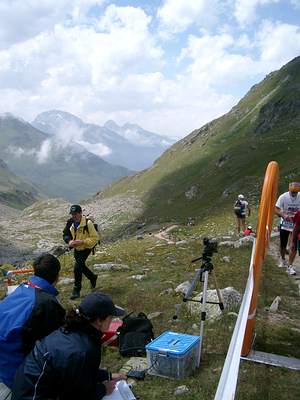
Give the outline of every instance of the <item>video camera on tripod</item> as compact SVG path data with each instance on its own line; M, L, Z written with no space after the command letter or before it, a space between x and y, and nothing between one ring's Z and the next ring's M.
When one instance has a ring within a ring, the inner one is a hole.
M206 303L217 304L220 308L222 312L224 309L224 305L221 292L218 286L213 264L211 261L211 259L214 253L218 252L218 244L216 240L211 240L206 237L203 240L204 247L203 251L202 256L196 258L191 261L193 263L197 261L202 260L202 264L200 269L196 270L196 274L192 282L183 299L183 303L176 305L176 312L172 319L175 320L178 318L179 311L181 310L182 304L188 301L194 301L199 302L196 300L191 297L194 290L198 282L203 283L202 298L200 301L201 305L200 339L201 338L199 349L198 364L199 367L201 355L201 348L203 340L204 323L206 318ZM207 297L208 277L209 274L212 274L219 302L207 301Z
M218 252L218 243L216 240L205 237L203 240L204 249L203 250L202 256L192 260L191 262L193 263L202 259L203 261L204 267L206 263L210 263L212 257L214 253Z

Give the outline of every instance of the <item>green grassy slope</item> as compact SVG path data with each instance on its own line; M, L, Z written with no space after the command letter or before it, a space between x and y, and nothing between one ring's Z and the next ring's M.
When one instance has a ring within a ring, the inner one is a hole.
M189 216L200 217L209 213L218 212L219 208L230 208L235 197L239 192L244 193L252 203L257 202L265 169L269 161L275 160L280 164L282 190L286 188L287 180L300 178L299 154L300 140L300 56L279 70L270 74L259 84L252 87L248 94L227 114L196 130L166 151L155 163L152 168L128 178L123 179L102 193L101 196L108 197L127 191L142 195L146 206L144 215L145 219L180 220ZM189 201L185 194L192 186L196 186L196 196Z

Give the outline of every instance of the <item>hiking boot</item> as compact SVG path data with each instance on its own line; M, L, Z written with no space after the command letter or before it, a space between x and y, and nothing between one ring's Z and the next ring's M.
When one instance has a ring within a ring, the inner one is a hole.
M289 265L287 268L287 273L290 275L296 275L297 273L293 267L291 266L293 265Z
M70 297L71 300L76 300L74 299L80 298L80 290L76 289L73 289L72 295Z
M94 289L96 287L96 283L98 276L96 275L94 275L94 277L90 279L90 285L91 289Z

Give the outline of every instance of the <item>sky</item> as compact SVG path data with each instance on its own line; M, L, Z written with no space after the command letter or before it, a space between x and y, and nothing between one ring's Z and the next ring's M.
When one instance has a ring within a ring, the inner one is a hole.
M0 0L0 113L12 113L30 122L41 112L53 109L67 111L89 122L101 125L111 119L122 125L127 122L136 123L145 129L177 139L185 136L193 130L229 111L250 88L270 73L300 54L300 0L121 0L115 1L93 0Z

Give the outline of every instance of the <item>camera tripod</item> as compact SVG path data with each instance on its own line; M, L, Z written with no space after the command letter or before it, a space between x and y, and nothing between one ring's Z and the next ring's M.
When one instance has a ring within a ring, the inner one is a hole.
M192 301L201 303L201 311L200 334L200 340L197 367L199 367L200 363L204 329L204 325L206 318L206 304L218 304L222 312L224 309L224 304L221 292L218 286L216 276L213 265L211 261L211 255L208 255L204 252L202 256L192 260L191 263L194 263L202 259L202 264L200 269L196 270L196 274L193 279L192 282L183 299L183 302ZM213 278L215 287L219 302L207 301L207 295L208 279L210 273ZM194 290L198 282L204 283L203 284L202 296L201 300L195 300L191 297ZM176 306L176 314L172 317L175 321L178 317L178 315L183 303Z

